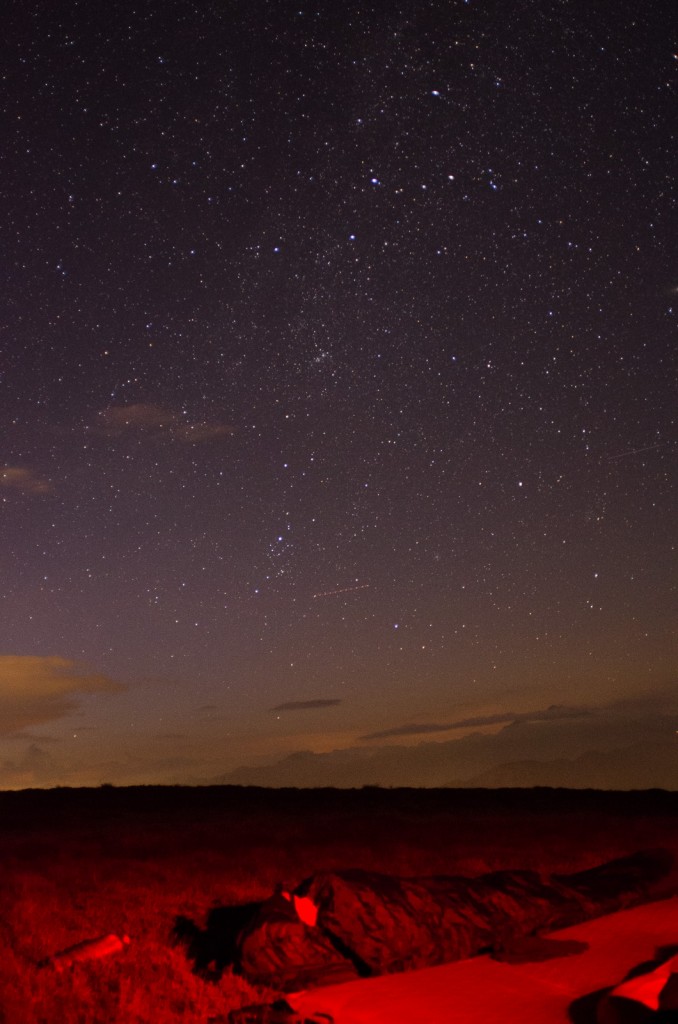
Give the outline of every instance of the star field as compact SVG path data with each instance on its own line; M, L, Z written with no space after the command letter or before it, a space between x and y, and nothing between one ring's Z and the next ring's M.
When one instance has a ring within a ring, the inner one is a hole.
M578 0L369 4L192 2L37 3L10 4L2 79L3 292L0 319L0 523L0 681L8 726L0 733L0 785L204 780L247 763L269 763L295 750L360 752L366 734L438 724L564 705L599 709L638 699L675 734L667 696L675 684L676 358L678 291L676 200L677 19L673 3L594 5Z

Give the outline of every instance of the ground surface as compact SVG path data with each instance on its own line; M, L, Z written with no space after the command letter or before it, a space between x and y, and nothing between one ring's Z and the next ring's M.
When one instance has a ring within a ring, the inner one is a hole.
M328 1013L337 1024L472 1024L596 1024L596 1006L601 990L616 986L632 969L678 950L678 897L622 911L553 934L555 940L579 942L589 948L576 954L554 958L545 962L499 963L486 956L406 974L370 979L314 991L288 998L295 1009L305 1014Z
M226 1021L229 1009L269 999L276 994L253 987L227 969L217 981L196 976L184 948L171 944L172 930L179 915L203 926L210 909L266 898L278 881L294 886L306 876L323 869L360 867L403 875L476 874L504 867L570 872L644 848L664 846L678 854L678 793L600 793L592 791L385 790L321 791L156 788L65 790L0 793L0 1023L5 1024L205 1024ZM125 953L60 971L35 966L43 958L82 939L112 932L131 936Z

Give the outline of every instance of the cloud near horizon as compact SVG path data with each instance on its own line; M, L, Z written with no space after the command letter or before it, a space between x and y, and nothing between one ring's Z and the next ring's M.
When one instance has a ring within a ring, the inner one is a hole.
M0 655L0 736L9 736L32 726L61 718L78 708L78 695L95 692L109 692L122 691L124 687L103 674L93 673L74 661L57 656L32 656Z
M508 712L462 719L447 723L407 724L360 736L359 740L366 741L407 736L426 735L464 728L478 728L486 726L534 721L548 721L556 719L578 718L592 713L591 708L578 708L553 705L540 711L528 712Z
M4 466L0 471L0 486L1 486L27 494L39 495L49 493L53 491L52 483L37 475L33 470L23 467Z
M303 701L294 701L286 702L271 708L270 712L283 712L319 709L337 706L342 703L342 699L315 699Z
M181 443L192 444L206 443L232 435L235 431L232 426L223 423L191 422L174 412L152 403L137 403L124 406L109 406L98 413L96 429L106 436L115 437L130 433L142 433L153 438L168 438Z
M9 758L0 760L0 787L8 789L19 789L34 786L47 785L51 784L54 767L52 756L35 743L31 743L22 755L17 758Z
M221 784L316 787L320 786L357 787L369 784L385 786L497 786L534 785L630 789L639 788L678 789L676 770L676 715L674 699L662 700L661 693L630 701L621 701L606 707L583 708L552 707L512 716L487 715L459 721L493 724L501 717L503 728L490 733L471 731L460 736L430 738L411 743L357 744L326 751L309 749L292 750L265 763L245 765L212 780Z

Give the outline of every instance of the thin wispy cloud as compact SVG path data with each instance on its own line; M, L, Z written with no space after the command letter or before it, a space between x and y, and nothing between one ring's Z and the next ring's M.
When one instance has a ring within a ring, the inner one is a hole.
M102 674L92 672L72 660L56 656L28 656L0 655L0 736L13 734L42 723L60 719L77 709L80 696L88 693L108 691L113 692L123 690L123 686Z
M271 708L271 712L289 712L320 709L337 706L342 703L342 699L315 699L303 701L292 701L283 703Z
M591 714L591 710L587 708L574 708L554 705L540 711L528 712L508 712L483 716L475 716L444 723L407 724L368 734L360 737L364 741L439 733L464 728L478 728L495 725L534 721L542 721L577 718Z
M234 434L234 428L226 423L199 421L192 422L185 417L171 410L152 403L137 403L123 406L111 406L98 412L95 428L96 431L110 437L121 437L125 435L143 435L157 439L167 439L186 444L201 444L222 439Z
M53 492L53 484L27 467L5 466L0 471L0 486L27 494L41 495Z
M138 403L124 406L112 406L100 411L98 415L98 425L108 432L120 434L133 430L144 430L162 431L169 428L176 421L176 415L154 404L146 403Z
M234 428L228 425L202 422L195 423L183 423L175 425L170 431L172 437L178 441L190 444L199 444L222 439L234 433Z

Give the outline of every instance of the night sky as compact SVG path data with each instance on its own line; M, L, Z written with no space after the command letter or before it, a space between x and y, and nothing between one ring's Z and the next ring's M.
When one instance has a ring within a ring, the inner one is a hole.
M260 767L264 781L287 781L286 766L305 762L309 780L426 784L468 779L507 760L608 757L592 784L615 784L614 762L676 751L676 523L678 255L678 13L674 1L464 0L370 4L333 2L10 0L3 21L0 172L2 275L0 334L0 786L230 780L239 766ZM416 766L433 756L446 762L430 776Z

